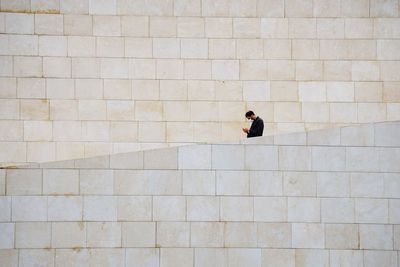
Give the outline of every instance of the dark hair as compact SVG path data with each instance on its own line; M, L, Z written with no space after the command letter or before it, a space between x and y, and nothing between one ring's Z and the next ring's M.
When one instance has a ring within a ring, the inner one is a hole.
M251 111L246 112L245 117L247 118L253 116L251 115L255 115L253 111L249 110Z

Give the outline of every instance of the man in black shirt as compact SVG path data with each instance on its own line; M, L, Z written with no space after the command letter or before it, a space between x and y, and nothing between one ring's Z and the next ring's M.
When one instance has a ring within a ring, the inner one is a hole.
M259 136L262 136L263 132L264 126L263 120L259 117L255 115L253 111L247 111L245 115L248 120L253 120L250 129L246 128L242 128L243 130L243 132L247 133L247 138Z

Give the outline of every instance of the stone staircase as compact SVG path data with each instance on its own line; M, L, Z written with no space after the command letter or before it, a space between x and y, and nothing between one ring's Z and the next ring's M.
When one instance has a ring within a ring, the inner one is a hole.
M103 156L91 158L38 164L0 169L0 227L0 266L68 266L225 267L344 267L400 267L400 122L383 122L354 126L255 138L222 144L202 144Z

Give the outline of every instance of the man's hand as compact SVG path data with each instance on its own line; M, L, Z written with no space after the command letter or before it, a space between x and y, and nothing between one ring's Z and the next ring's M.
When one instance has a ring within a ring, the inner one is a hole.
M249 131L249 129L247 128L242 128L242 129L244 133L248 133Z

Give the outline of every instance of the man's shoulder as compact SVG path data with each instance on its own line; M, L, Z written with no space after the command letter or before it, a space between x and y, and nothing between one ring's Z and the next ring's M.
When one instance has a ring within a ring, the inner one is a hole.
M257 121L263 122L263 119L259 117L257 117Z

